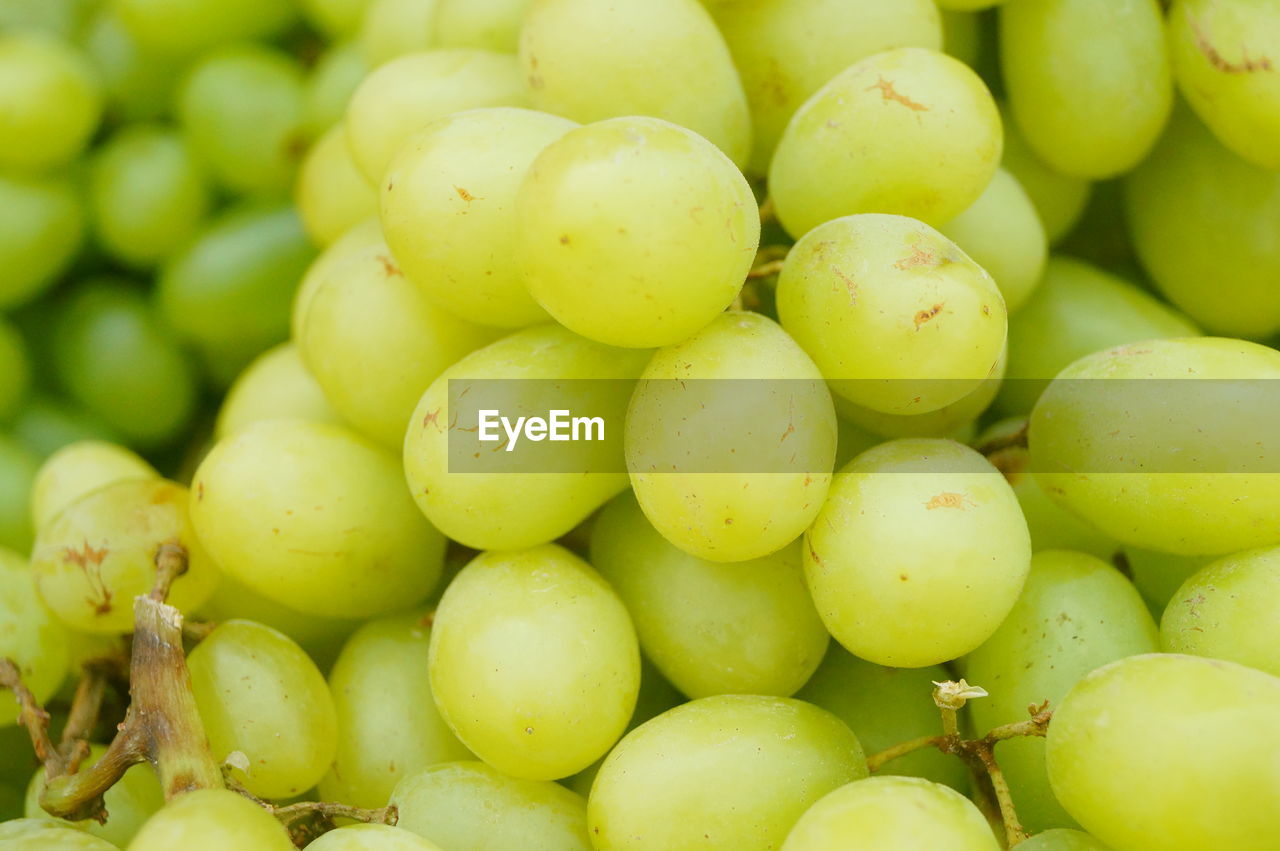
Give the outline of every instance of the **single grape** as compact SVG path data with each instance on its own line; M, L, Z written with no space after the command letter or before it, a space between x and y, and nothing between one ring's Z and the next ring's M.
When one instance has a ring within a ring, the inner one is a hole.
M84 440L66 445L49 456L40 467L34 481L31 497L31 514L35 528L43 528L67 507L88 493L122 480L159 478L159 473L146 461L126 447L100 440Z
M102 95L90 64L81 52L66 42L36 31L12 31L0 35L0 168L18 170L43 170L67 164L84 150L98 125L102 109Z
M104 4L87 25L82 44L105 93L107 117L130 121L144 121L158 119L169 111L173 90L181 76L183 58L159 54L141 45L124 24L116 10L111 4Z
M38 598L25 558L15 551L0 545L0 621L4 626L0 636L0 658L10 658L17 666L25 684L33 693L37 701L45 701L57 691L68 669L69 637L67 630L51 615ZM16 723L19 715L17 700L6 690L0 694L0 727Z
M1058 172L1039 158L1019 129L1005 104L1000 104L1004 134L1004 144L1001 166L1017 179L1034 205L1043 225L1048 243L1053 246L1069 233L1083 214L1091 192L1091 184L1088 180Z
M294 189L295 202L304 225L313 242L321 246L328 245L358 224L377 212L377 196L364 177L356 168L350 153L343 128L339 125L330 128L314 143L302 161Z
M290 0L115 0L114 8L129 31L147 49L177 56L195 56L213 47L236 41L270 37L280 33L293 22L296 16L295 3Z
M103 825L91 819L74 823L76 828L107 841L114 847L125 848L146 820L164 805L164 795L154 768L148 764L138 764L129 768L124 774L102 797L108 818ZM46 785L44 768L35 771L28 783L24 807L25 817L33 819L51 819L41 808L38 800ZM89 755L80 765L81 770L97 763L106 751L106 746L95 744L90 746Z
M20 819L24 823L34 821L41 822L48 827L39 827L22 825L8 837L0 835L0 851L117 851L117 846L100 838L63 825L58 822L41 819L36 820ZM14 822L0 824L0 830Z
M130 845L128 851L226 851L230 849L252 849L256 851L294 851L295 846L282 824L264 808L235 792L223 789L203 789L183 794L169 802L145 824Z
M435 46L434 29L434 15L438 0L368 0L357 35L357 43L361 54L371 68L376 68L397 58L422 51Z
M433 41L440 47L472 47L512 53L517 51L519 36L525 16L534 0L437 0L433 23Z
M352 43L340 43L332 46L319 58L311 69L305 82L303 110L303 126L309 136L318 137L334 126L342 123L352 94L371 69L357 46Z
M252 362L229 388L218 415L214 436L220 439L236 433L259 421L274 419L302 419L310 421L343 424L343 420L326 399L320 386L303 363L295 343L283 343L265 352Z
M32 366L26 343L18 329L0 314L0 422L9 420L19 408L30 386L32 377Z
M441 851L439 846L405 829L381 824L356 824L327 832L306 846L310 851Z
M290 319L290 335L295 345L301 337L301 324L313 296L332 270L350 255L363 249L384 242L377 217L371 217L353 226L330 244L324 247L307 268L294 293Z
M72 181L60 176L32 176L0 173L0 267L6 271L0 282L0 310L29 302L53 284L79 252L85 231L85 218L78 189Z

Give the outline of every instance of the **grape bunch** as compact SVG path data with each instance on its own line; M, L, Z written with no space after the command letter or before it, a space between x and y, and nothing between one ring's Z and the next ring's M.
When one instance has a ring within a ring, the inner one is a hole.
M846 851L1280 851L1280 2L1249 0L0 0L0 851Z

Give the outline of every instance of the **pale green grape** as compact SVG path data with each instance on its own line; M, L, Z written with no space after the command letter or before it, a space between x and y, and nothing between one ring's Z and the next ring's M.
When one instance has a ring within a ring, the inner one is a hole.
M1028 719L1028 705L1057 707L1065 695L1083 676L1103 664L1135 654L1158 650L1157 628L1135 588L1112 566L1083 553L1060 550L1039 552L1033 558L1024 591L998 631L965 659L965 678L987 690L990 696L970 703L970 716L977 732ZM1020 821L1031 831L1075 825L1052 794L1044 766L1044 739L1025 737L1002 742L995 753L1010 787Z
M444 541L412 505L397 460L383 449L337 425L299 420L271 420L257 423L218 442L197 469L193 484L192 520L210 554L223 570L260 594L297 611L346 618L366 616L417 603L432 589L440 574Z
M96 417L84 410L64 400L42 394L31 396L12 422L14 436L32 451L42 458L69 444L82 440L100 440L119 442L121 438Z
M119 131L96 152L90 172L88 198L92 221L98 241L114 257L131 266L150 267L161 261L193 236L210 208L210 193L203 174L192 153L179 134L156 125L135 124Z
M1003 299L993 279L955 244L924 223L902 216L866 214L829 221L805 235L791 250L778 282L777 305L782 325L813 358L836 393L859 405L888 414L917 415L937 410L974 392L996 370L1005 343L1006 313Z
M164 114L169 110L173 90L181 75L181 58L161 55L142 47L124 25L113 7L109 4L100 9L89 24L83 39L84 49L92 63L105 93L107 115L127 120L152 120Z
M380 185L387 169L399 149L411 138L434 120L462 110L495 106L523 106L526 100L515 57L487 51L458 48L412 53L392 60L368 75L352 95L345 118L347 140L357 167L373 185Z
M340 38L353 35L358 28L369 5L372 0L301 0L302 13L308 21L331 37Z
M593 847L587 837L585 803L579 795L553 782L515 779L479 762L448 762L434 765L405 778L397 786L391 800L399 812L398 826L435 842L449 851L508 851L517 847L523 851L587 851Z
M538 154L516 196L516 253L527 286L534 299L562 324L591 339L617 346L656 347L681 341L705 325L732 302L752 265L759 239L759 219L751 188L737 168L715 147L691 131L656 118L632 117L606 120L569 131Z
M158 478L159 474L151 465L126 447L100 440L86 440L68 444L46 458L36 475L31 494L31 514L35 528L42 528L49 524L60 512L86 494L121 480Z
M607 4L590 0L534 0L520 32L519 57L532 107L585 123L624 116L653 116L685 127L710 141L740 166L746 163L751 147L751 125L746 98L729 51L709 14L694 0L616 0Z
M294 419L341 424L343 420L326 399L320 386L302 361L295 343L284 343L265 352L246 368L228 390L217 418L215 436L219 439L236 433L259 421L274 419Z
M876 53L834 76L798 109L780 139L769 172L769 187L780 223L797 239L824 222L857 213L891 213L915 217L931 224L941 224L961 213L979 198L999 166L1002 147L1001 120L994 102L983 81L963 63L932 49L909 47Z
M443 718L471 751L504 773L525 779L554 780L580 771L605 754L623 732L635 706L640 674L637 639L626 609L610 586L585 562L555 544L527 550L483 553L466 566L447 588L436 611L430 645L431 688Z
M814 520L826 496L835 457L836 422L829 392L812 360L774 321L754 312L730 311L721 314L694 336L658 351L644 371L629 406L625 425L627 464L640 506L660 533L679 548L699 558L723 563L765 557L795 540Z
M973 650L993 633L1015 603L1028 570L1030 547L1025 521L1011 488L985 458L967 447L945 440L901 439L868 450L836 474L828 499L806 536L805 571L818 610L832 635L851 652L871 662L901 667L918 667L940 663Z
M1134 248L1153 281L1168 299L1210 331L1234 336L1261 337L1280 332L1280 291L1273 285L1280 273L1280 246L1274 238L1280 226L1280 174L1255 167L1226 150L1186 109L1178 109L1157 149L1125 181L1127 209Z
M381 824L358 824L330 831L306 846L313 851L441 851L439 846L405 829ZM529 846L522 844L522 849Z
M265 809L236 792L223 789L204 789L186 793L172 800L149 820L128 847L128 851L224 851L228 849L251 849L255 851L295 851L295 846L279 820Z
M572 444L582 451L582 473L505 463L509 453L494 454L491 444L465 442L479 419L472 408L463 406L462 398L473 389L486 398L495 398L503 416L543 415L553 408L587 411L608 423L621 424L633 386L651 353L644 350L610 348L584 339L553 323L518 331L469 355L441 373L424 394L412 416L404 447L404 469L411 493L424 514L450 538L477 549L516 549L548 542L570 531L593 511L627 486L620 427L604 435L605 440ZM465 457L451 443L484 450L474 472L465 467Z
M1151 654L1126 658L1096 670L1075 686L1055 712L1046 743L1049 773L1056 796L1082 826L1108 846L1139 851L1201 851L1208 848L1259 851L1274 846L1275 801L1280 799L1280 778L1275 757L1280 751L1280 678L1228 662L1177 655Z
M798 542L764 558L725 564L707 561L685 553L668 542L648 523L632 495L622 494L603 510L592 527L591 561L615 589L632 616L642 650L669 681L692 698L735 693L789 696L801 687L819 665L829 639L805 588Z
M0 308L9 308L29 301L49 287L64 271L79 251L85 232L85 218L78 189L71 181L61 177L32 177L0 173L0 267L6 271L0 282Z
M375 808L387 805L398 782L433 764L470 758L470 754L449 729L436 708L427 674L431 621L418 612L369 621L350 637L336 660L328 680L338 721L337 749L327 783L340 792L339 799L352 805Z
M107 841L118 848L124 848L149 817L164 805L164 795L154 768L146 763L132 766L124 774L102 797L108 817L104 825L90 819L74 823L77 828ZM40 808L39 798L45 788L45 771L41 768L35 771L28 785L24 809L27 818L52 818ZM106 746L95 744L90 747L89 756L79 765L82 770L98 762L106 751Z
M741 76L753 126L753 146L749 163L751 172L766 175L776 145L793 113L819 88L847 66L886 49L910 46L941 49L943 31L936 6L927 0L902 0L892 3L863 0L740 0L711 8Z
M1275 453L1260 437L1273 432L1276 415L1267 379L1280 378L1280 351L1244 341L1218 338L1181 338L1146 341L1088 355L1063 370L1040 398L1030 420L1031 461L1042 486L1058 502L1104 532L1126 544L1183 555L1220 554L1280 543L1280 476L1267 467Z
M335 410L360 431L397 451L402 445L411 414L426 388L451 364L494 339L495 332L463 320L433 305L401 272L384 242L356 251L334 266L313 294L301 322L298 344L301 356Z
M10 419L21 403L31 383L32 363L27 351L27 346L20 332L4 317L0 314L0 422Z
M1169 11L1168 22L1170 62L1181 93L1223 144L1251 163L1271 171L1280 170L1280 80L1275 73L1280 45L1280 9L1266 0L1232 0L1228 3L1205 0L1177 0Z
M40 819L47 827L43 828L23 826L10 837L0 837L0 851L116 851L116 846L100 838L72 828L63 827L59 822ZM21 822L28 822L33 820L22 819Z
M1252 667L1280 677L1280 619L1274 616L1280 609L1280 549L1265 549L1244 552L1213 562L1187 579L1176 592L1165 609L1160 624L1162 647L1167 651L1228 660Z
M1021 851L1111 851L1088 833L1078 830L1059 828L1037 833L1018 845Z
M235 41L268 37L278 34L293 22L297 12L293 0L114 0L114 8L131 34L148 49L180 56L198 55L209 48Z
M303 123L309 136L318 137L331 127L342 122L351 96L370 69L358 46L353 43L342 43L333 46L319 58L310 71L304 86Z
M892 746L921 737L937 734L941 730L938 710L931 697L935 682L951 680L951 673L941 666L903 669L880 666L857 658L838 645L831 646L818 669L796 696L834 714L855 731L869 756ZM879 774L917 776L962 790L967 788L969 774L961 760L932 748L923 748L889 761L880 769Z
M867 775L865 758L856 736L837 717L812 705L792 699L750 695L726 695L699 699L665 712L629 733L613 750L600 769L588 802L588 824L595 849L707 848L752 851L777 847L803 812L828 791Z
M1167 606L1183 583L1199 570L1215 559L1207 556L1180 556L1132 547L1123 547L1123 554L1134 584L1141 594L1155 617L1159 619Z
M0 432L0 547L12 549L25 555L31 548L33 537L33 529L28 508L35 479L41 458L24 445L5 433Z
M102 95L90 65L82 53L67 43L42 33L27 31L0 34L0 169L39 170L64 165L78 156L85 148L98 125L102 109Z
M516 235L516 194L534 158L548 145L578 125L556 116L516 108L490 108L463 112L434 122L402 147L390 166L381 188L381 221L388 243L408 277L434 302L468 320L494 326L517 327L548 319L546 312L530 297L510 247Z
M1045 163L1064 174L1093 179L1111 177L1127 171L1143 159L1157 139L1168 116L1172 101L1172 87L1159 5L1155 0L1018 0L1000 7L1001 65L1013 115L1028 144Z
M290 320L291 338L296 345L301 335L301 323L310 305L310 301L319 287L327 278L331 270L337 266L349 256L363 249L384 242L377 217L371 217L353 226L321 251L308 266L294 294Z
M33 693L37 701L45 701L58 690L68 669L69 637L66 629L55 620L39 599L24 557L15 551L0 546L0 621L4 626L0 636L0 658L8 657L16 664L25 684ZM18 704L10 692L6 689L0 696L0 726L14 724L18 717Z
M433 28L437 0L368 0L357 36L357 41L362 55L371 68L375 68L399 57L425 50L434 45Z
M508 53L516 52L521 28L526 14L534 0L437 0L433 24L434 43L442 47L470 47L487 49Z
M949 851L997 851L1001 848L985 818L972 802L953 789L920 778L883 776L855 781L827 794L803 814L782 845L782 851L832 851L839 848L856 848L862 851L898 851L909 848L929 849L945 847Z
M1049 245L1056 244L1071 230L1084 212L1091 190L1091 183L1087 180L1058 172L1042 161L1032 149L1010 115L1006 105L1001 104L1002 123L1004 130L1004 145L1001 166L1016 178L1034 205L1044 227Z
M313 242L321 246L328 245L361 222L377 213L377 195L353 163L343 128L339 125L328 129L312 146L303 159L294 189L294 198L301 218Z

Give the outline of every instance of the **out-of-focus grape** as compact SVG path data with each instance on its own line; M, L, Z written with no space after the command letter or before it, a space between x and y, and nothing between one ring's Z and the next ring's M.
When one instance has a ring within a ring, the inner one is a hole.
M98 125L102 109L102 95L91 66L84 55L73 46L45 34L30 31L0 34L0 169L39 170L65 165L81 153Z

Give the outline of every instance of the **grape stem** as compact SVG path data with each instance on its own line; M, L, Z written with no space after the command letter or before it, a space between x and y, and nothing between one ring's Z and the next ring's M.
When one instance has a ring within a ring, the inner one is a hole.
M759 207L759 218L762 225L772 222L776 219L776 212L773 197L768 195Z
M785 259L776 259L763 262L756 265L748 272L747 279L753 279L769 277L780 273L785 264Z
M976 451L988 458L1002 451L1013 448L1019 448L1026 449L1029 445L1028 431L1029 423L1024 423L1021 428L1012 433L995 437L980 444L975 447Z
M253 794L236 780L230 773L231 765L224 765L224 780L227 788L238 793L257 804L279 819L289 832L295 844L302 849L320 835L336 828L335 818L344 818L365 823L374 823L394 826L398 819L398 809L393 805L372 809L360 808L336 802L300 802L283 806L277 806Z

